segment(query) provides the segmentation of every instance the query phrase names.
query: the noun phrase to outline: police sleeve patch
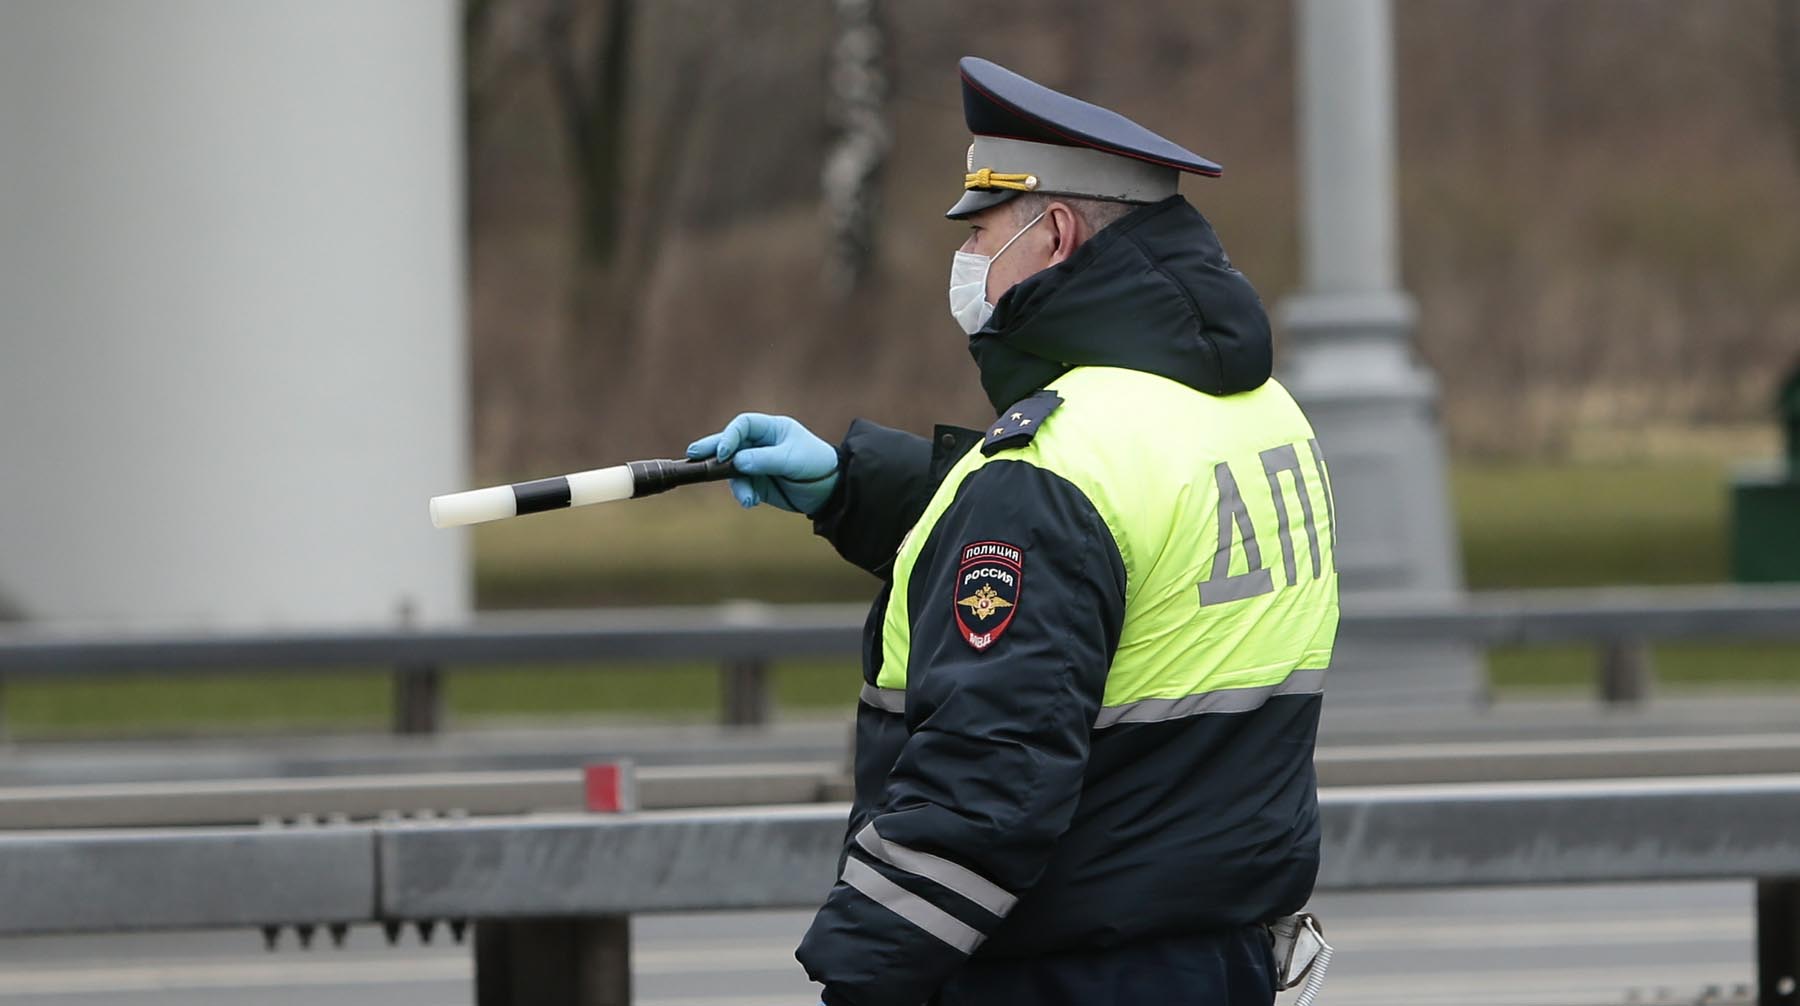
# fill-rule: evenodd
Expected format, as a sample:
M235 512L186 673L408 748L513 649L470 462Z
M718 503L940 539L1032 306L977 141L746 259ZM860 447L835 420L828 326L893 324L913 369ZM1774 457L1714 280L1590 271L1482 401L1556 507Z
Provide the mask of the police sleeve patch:
M963 545L956 581L954 604L955 620L964 640L977 651L984 651L997 641L1010 624L1017 611L1022 583L1022 550L1011 544L998 541L982 541Z
M982 452L985 456L991 456L1001 450L1023 446L1031 442L1044 420L1064 402L1055 391L1041 390L1021 400L1002 412L985 434Z

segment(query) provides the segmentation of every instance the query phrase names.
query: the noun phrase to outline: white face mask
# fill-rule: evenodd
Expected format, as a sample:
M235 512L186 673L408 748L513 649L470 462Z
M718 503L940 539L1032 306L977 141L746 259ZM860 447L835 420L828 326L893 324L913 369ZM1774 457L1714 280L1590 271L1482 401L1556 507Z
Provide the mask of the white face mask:
M1040 213L1016 233L992 257L959 250L954 253L948 293L951 312L966 334L973 335L984 327L994 311L994 305L986 301L986 283L991 264L1023 234L1043 218L1044 213Z

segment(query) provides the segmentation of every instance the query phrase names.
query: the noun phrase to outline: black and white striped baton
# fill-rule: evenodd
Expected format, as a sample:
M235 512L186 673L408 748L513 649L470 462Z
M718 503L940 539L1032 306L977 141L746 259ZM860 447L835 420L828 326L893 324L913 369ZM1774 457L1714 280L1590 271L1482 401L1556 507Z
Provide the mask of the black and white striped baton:
M649 496L683 485L729 479L738 473L730 462L713 459L697 461L654 459L509 485L496 486L432 497L429 507L432 523L441 529L563 508Z

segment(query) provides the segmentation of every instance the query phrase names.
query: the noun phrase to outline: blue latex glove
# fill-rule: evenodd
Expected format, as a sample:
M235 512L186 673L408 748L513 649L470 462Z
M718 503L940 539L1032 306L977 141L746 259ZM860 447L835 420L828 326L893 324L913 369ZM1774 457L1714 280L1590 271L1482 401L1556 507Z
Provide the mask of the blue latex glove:
M731 460L742 476L729 480L729 488L742 507L749 508L764 502L782 509L809 515L817 511L829 497L837 481L838 451L792 418L744 412L733 419L722 432L700 439L687 447L686 458L697 461L711 455L722 461Z

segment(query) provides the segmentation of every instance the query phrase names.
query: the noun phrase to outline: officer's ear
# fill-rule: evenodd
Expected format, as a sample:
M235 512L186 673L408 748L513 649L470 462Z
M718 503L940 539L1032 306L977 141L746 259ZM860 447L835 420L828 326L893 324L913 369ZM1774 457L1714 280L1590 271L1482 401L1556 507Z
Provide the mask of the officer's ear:
M1089 236L1082 231L1085 225L1081 217L1065 202L1056 201L1049 204L1045 211L1045 221L1052 226L1048 228L1052 242L1049 259L1049 265L1056 265L1068 258Z

